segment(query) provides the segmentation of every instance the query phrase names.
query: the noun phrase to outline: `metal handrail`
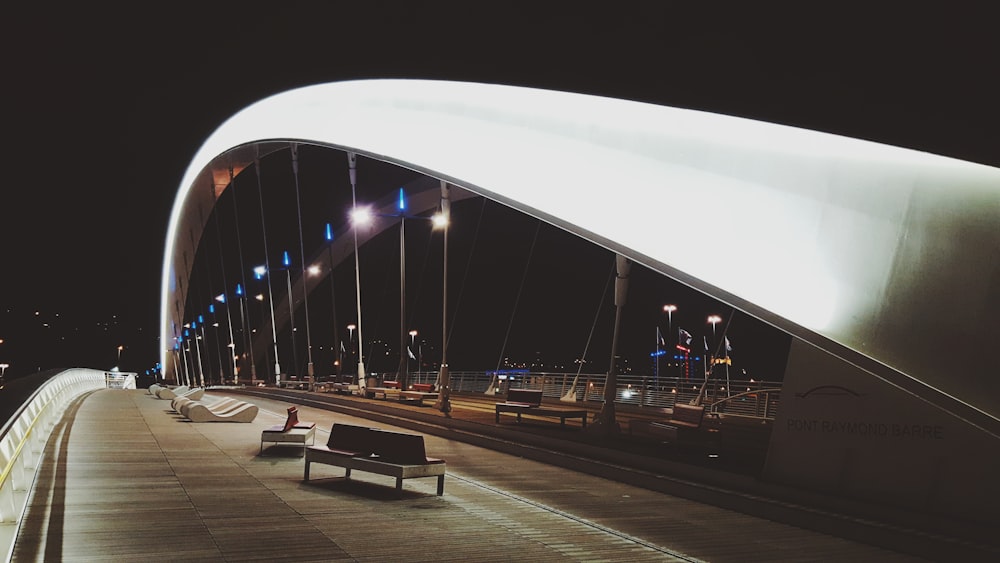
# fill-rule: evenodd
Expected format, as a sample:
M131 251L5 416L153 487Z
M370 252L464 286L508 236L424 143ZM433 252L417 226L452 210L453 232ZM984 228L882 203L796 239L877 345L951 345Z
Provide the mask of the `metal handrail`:
M735 379L728 382L712 378L707 382L674 377L657 377L626 374L617 376L618 382L615 397L615 404L647 408L672 409L677 402L690 402L698 399L700 393L704 393L699 402L708 405L725 405L728 400L732 404L755 393L767 393L767 398L761 408L750 411L746 408L730 409L726 412L716 411L727 416L741 416L773 421L780 401L781 382ZM475 393L502 394L510 387L519 388L542 389L544 397L557 398L571 401L604 402L603 388L607 378L607 374L581 374L557 372L520 372L508 374L508 380L493 380L494 372L471 372L455 371L450 374L452 391L458 393ZM413 382L434 383L438 373L432 371L411 373ZM732 389L746 389L740 393L732 394ZM495 389L489 389L491 383L499 383Z
M0 549L4 549L5 561L10 561L19 523L27 506L28 494L34 482L40 465L30 458L31 446L35 446L41 452L59 418L70 403L84 393L106 387L107 383L104 371L74 368L59 373L44 381L5 423L0 434L0 461L3 465L0 475Z

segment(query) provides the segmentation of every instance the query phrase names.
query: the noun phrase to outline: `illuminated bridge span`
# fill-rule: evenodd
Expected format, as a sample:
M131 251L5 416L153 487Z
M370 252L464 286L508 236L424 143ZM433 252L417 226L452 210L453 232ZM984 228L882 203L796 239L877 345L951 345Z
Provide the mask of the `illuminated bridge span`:
M983 370L983 355L1000 343L1000 290L1000 169L924 153L768 123L608 98L494 85L410 80L378 80L327 84L293 90L261 101L233 116L205 141L183 179L170 220L163 271L161 343L172 343L181 334L193 257L213 205L232 177L262 155L300 143L328 147L405 167L521 211L694 288L792 335L792 343L784 379L785 396L770 443L765 478L776 482L959 516L997 510L1000 504L982 507L978 498L1000 498L1000 379ZM812 430L845 424L940 427L934 439L917 441ZM665 201L688 212L671 216L673 233L699 232L699 245L726 249L727 261L662 242L660 204ZM808 392L826 385L849 390L841 395ZM173 370L166 347L160 357L169 380ZM976 463L968 463L963 451L978 451ZM713 229L701 228L710 215Z

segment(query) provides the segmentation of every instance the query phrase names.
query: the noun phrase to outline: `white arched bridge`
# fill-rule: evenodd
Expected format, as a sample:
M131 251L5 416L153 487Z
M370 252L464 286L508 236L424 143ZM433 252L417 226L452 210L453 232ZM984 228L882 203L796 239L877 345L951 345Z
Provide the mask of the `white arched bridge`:
M1000 339L1000 169L896 147L751 120L610 98L498 85L414 80L372 80L325 84L289 91L255 103L229 119L203 143L185 174L171 214L162 275L161 365L171 380L170 345L181 335L193 259L212 208L233 177L262 155L299 143L327 147L404 167L523 212L685 284L792 335L792 344L784 379L784 396L770 444L765 477L776 482L960 515L986 494L1000 499L1000 380L990 358ZM686 211L669 216L673 233L698 232L705 247L726 248L727 261L662 241L660 230L666 204ZM973 464L964 452L978 452Z

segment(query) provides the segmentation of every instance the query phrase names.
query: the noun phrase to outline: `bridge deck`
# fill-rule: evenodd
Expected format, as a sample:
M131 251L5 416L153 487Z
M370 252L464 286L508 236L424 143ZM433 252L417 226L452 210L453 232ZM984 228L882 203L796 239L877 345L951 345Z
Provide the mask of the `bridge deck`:
M835 531L820 533L628 484L629 479L607 479L429 434L425 437L428 454L448 460L445 496L436 496L434 480L410 482L398 499L392 478L362 473L346 482L338 470L315 467L313 481L303 484L301 448L273 446L259 456L260 431L284 419L288 399L239 396L262 407L253 423L190 423L170 411L169 403L141 391L101 390L74 404L46 446L36 486L15 545L13 561L91 561L95 560L192 561L373 561L578 561L583 560L682 561L913 561L912 556L838 537ZM300 418L318 423L317 443L324 443L333 421L392 428L386 424L312 406L299 406ZM452 413L460 421L462 408Z

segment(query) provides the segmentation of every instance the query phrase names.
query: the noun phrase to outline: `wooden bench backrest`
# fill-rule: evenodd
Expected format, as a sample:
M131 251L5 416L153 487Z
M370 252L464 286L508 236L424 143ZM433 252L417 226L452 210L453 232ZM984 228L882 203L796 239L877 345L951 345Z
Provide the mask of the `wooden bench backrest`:
M433 384L416 383L412 385L412 390L420 392L432 392Z
M427 464L423 435L419 435L376 429L372 435L375 453L384 461L392 463L407 464Z
M506 399L507 402L520 403L524 403L536 406L541 405L542 397L543 393L542 390L522 389L508 389Z
M700 405L691 405L683 403L678 403L673 406L673 411L671 415L671 420L680 421L697 425L701 424L704 414L704 406Z
M371 428L340 423L333 423L327 445L331 449L354 452L359 454L366 455L373 453L373 441L372 434L376 430Z

